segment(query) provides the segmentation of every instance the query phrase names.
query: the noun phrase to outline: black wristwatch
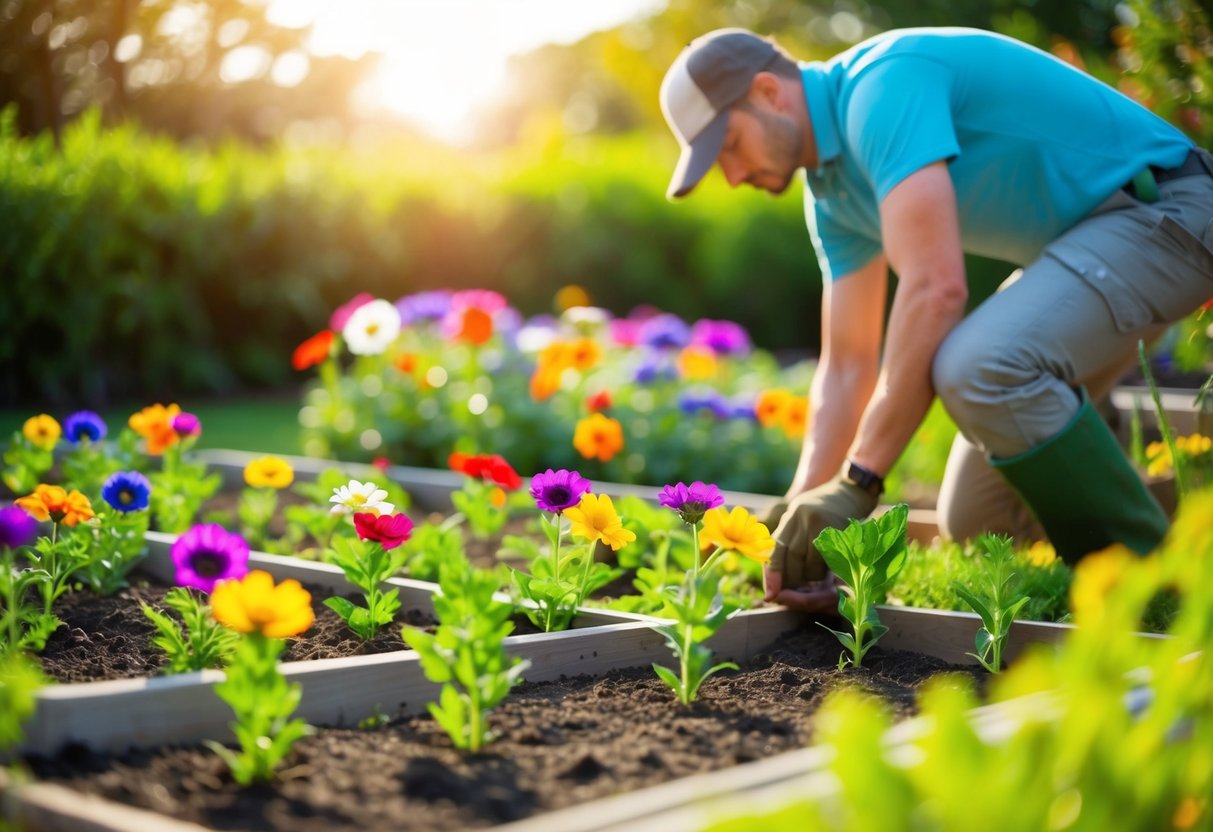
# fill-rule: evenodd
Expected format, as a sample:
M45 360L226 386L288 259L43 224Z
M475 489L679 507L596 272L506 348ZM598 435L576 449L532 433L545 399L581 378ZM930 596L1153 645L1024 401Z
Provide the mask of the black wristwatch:
M847 459L844 468L844 477L852 483L875 497L879 497L884 488L884 478L867 468Z

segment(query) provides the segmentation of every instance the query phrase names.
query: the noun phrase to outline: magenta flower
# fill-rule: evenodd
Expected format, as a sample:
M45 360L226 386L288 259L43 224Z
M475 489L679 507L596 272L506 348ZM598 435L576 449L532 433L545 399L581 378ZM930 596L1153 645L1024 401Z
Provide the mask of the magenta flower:
M0 508L0 548L15 548L28 545L32 543L36 535L38 527L38 521L21 508L15 505L11 505Z
M563 469L555 471L549 468L544 473L533 475L531 483L531 493L540 509L557 513L578 503L583 495L591 491L591 483L577 472Z
M219 581L242 578L248 571L249 545L241 535L229 532L217 524L203 524L194 526L176 540L172 545L171 554L176 570L176 581L178 585L196 588L209 593Z
M747 332L741 325L732 321L722 320L700 319L693 324L691 332L691 342L711 349L718 355L744 355L750 351L751 342Z
M188 412L182 412L174 417L171 424L172 429L181 437L190 437L200 435L201 431L200 421L196 415Z
M381 515L366 513L354 513L353 518L357 533L360 539L379 543L385 551L395 548L408 540L411 535L413 523L405 514Z
M699 522L707 510L723 505L724 499L716 485L695 481L689 487L680 481L674 485L666 485L659 494L659 504L678 512L686 524L693 525Z
M335 332L342 332L351 315L359 308L376 299L374 295L362 291L332 312L329 323L329 329Z

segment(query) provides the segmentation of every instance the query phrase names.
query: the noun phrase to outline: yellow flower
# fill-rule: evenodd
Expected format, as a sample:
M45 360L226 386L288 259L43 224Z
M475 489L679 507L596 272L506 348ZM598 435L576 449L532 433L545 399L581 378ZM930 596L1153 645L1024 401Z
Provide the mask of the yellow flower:
M47 414L41 414L28 418L23 425L23 434L25 438L37 447L46 450L53 449L61 435L61 426L54 418Z
M294 476L293 468L282 458L274 456L265 456L252 461L244 468L244 480L250 487L281 489L288 487L293 482Z
M1046 568L1053 565L1057 560L1056 551L1052 544L1045 541L1035 541L1025 553L1024 556L1028 562L1037 567L1042 568Z
M215 619L231 629L243 633L257 632L269 638L283 638L300 634L310 627L314 619L310 595L295 579L288 579L275 586L271 574L255 569L239 581L230 580L218 582L211 594L210 603Z
M575 340L569 345L567 355L568 365L582 372L587 371L597 365L601 361L602 349L593 338L583 337Z
M710 509L704 514L700 542L737 552L760 563L768 562L775 544L767 527L739 505L728 512L722 507Z
M563 514L571 520L571 533L592 542L600 540L615 551L636 539L636 534L624 528L609 496L586 493L581 498L578 504L565 510Z
M681 350L678 356L678 368L682 378L690 380L705 380L715 377L718 367L717 359L714 351L708 347L696 345L690 345Z
M61 486L41 484L35 487L33 494L17 499L14 503L39 521L48 520L70 526L92 519L95 515L88 497L76 489L67 493Z
M1070 591L1070 605L1076 619L1080 623L1097 621L1102 615L1108 593L1114 589L1132 563L1139 557L1122 544L1114 544L1106 548L1088 555L1081 560L1075 568Z
M573 443L576 450L587 459L596 458L603 462L610 461L624 446L624 442L621 423L600 413L594 413L582 419L576 425Z

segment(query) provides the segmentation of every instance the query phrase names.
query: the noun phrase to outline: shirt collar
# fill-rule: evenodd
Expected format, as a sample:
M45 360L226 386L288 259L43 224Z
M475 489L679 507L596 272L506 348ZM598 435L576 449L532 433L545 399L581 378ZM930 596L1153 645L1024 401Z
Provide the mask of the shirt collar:
M826 65L820 62L800 63L803 88L816 143L818 158L817 176L821 174L825 164L834 160L841 154L842 147L836 120L834 102L834 92L831 87Z

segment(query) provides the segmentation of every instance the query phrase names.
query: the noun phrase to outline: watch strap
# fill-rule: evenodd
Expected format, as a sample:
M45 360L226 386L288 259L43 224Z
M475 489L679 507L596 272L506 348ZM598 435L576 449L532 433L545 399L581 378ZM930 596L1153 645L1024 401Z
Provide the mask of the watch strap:
M847 460L844 469L844 477L853 484L875 497L879 496L884 490L884 478L873 471L851 460Z

